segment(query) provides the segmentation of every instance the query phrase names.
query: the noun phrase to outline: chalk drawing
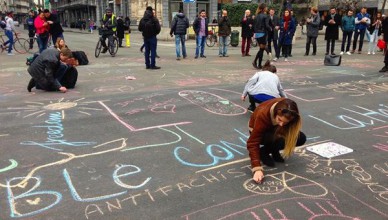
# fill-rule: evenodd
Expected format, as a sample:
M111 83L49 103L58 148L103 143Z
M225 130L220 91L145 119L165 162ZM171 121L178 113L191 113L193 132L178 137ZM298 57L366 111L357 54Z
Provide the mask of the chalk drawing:
M372 82L361 80L362 81L357 81L345 82L329 84L324 86L317 86L320 88L328 89L333 91L339 93L349 94L349 96L363 96L368 94L372 94L388 92L388 84L384 83Z
M33 215L41 213L53 207L59 203L62 199L62 194L58 192L54 191L34 191L39 187L41 183L41 178L31 176L27 179L32 179L36 181L32 188L18 195L15 195L12 189L12 182L15 181L21 180L25 181L26 177L15 177L8 180L6 185L8 194L8 197L7 197L10 209L10 216L14 218L15 217L24 217ZM46 206L41 207L37 210L29 212L23 213L18 209L18 200L20 200L29 197L34 197L35 199L31 201L37 203L34 205L38 205L40 201L44 198L48 200L54 197L55 201ZM37 202L36 198L39 198L39 202ZM21 186L19 182L18 186ZM22 204L20 208L23 208Z
M141 131L153 129L158 128L169 127L174 126L187 124L191 124L193 122L189 122L187 121L168 124L165 124L153 126L141 128L136 128L126 122L120 117L110 108L103 102L99 100L99 104L105 108L108 112L112 116L120 123L125 127L131 131Z
M328 191L325 187L317 182L301 176L287 172L279 172L281 173L270 174L266 174L264 184L257 184L251 179L246 180L243 185L245 189L249 191L257 194L266 195L270 195L279 194L288 191L295 194L310 197L322 197L327 195Z
M383 107L376 110L372 110L358 105L354 105L358 110L354 110L342 107L341 109L345 110L357 116L339 115L337 116L339 123L347 125L348 126L344 126L336 125L327 121L322 119L315 116L309 115L308 116L317 120L329 126L342 130L347 130L352 129L363 128L371 126L375 126L376 122L386 123L388 119L388 109L386 105L380 104L379 106Z
M336 98L333 97L322 98L316 99L307 99L291 94L290 91L294 91L294 89L288 89L284 91L288 94L287 95L303 101L308 102L317 102L331 100Z
M238 115L245 114L247 110L245 108L238 105L224 98L214 94L208 92L193 90L184 90L179 92L179 95L187 100L192 103L198 106L211 113L224 116L234 116Z
M21 177L16 179L22 179L20 182L13 185L8 184L10 183L4 184L0 184L0 187L5 187L9 188L20 187L28 183L28 182L31 178L35 178L32 176L38 171L45 168L65 164L74 159L89 157L99 155L105 154L121 150L126 147L126 140L128 139L123 138L111 141L92 147L94 149L96 149L102 147L111 147L111 149L102 150L100 151L86 154L76 155L72 153L60 152L56 153L59 155L62 155L66 157L66 158L53 162L36 167L29 172L25 177L21 178ZM114 146L115 143L118 146Z
M65 98L61 98L55 101L49 101L49 103L37 102L26 102L27 105L22 107L10 107L7 109L13 110L17 110L22 111L26 114L22 118L27 118L33 116L37 117L37 118L42 116L51 111L62 111L63 119L65 118L64 111L72 109L86 115L91 115L89 111L101 111L102 109L90 107L88 105L97 102L95 101L84 101L85 98L83 98L72 100L68 100L70 99L65 100Z
M12 169L16 168L18 166L18 162L17 161L13 159L9 159L9 160L11 164L6 167L0 169L0 173L5 172Z

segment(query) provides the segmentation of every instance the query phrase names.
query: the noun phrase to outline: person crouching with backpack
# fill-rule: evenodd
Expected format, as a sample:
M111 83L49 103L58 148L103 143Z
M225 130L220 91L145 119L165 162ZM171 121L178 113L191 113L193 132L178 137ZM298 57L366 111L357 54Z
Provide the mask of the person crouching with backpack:
M138 29L142 34L144 42L145 48L145 54L144 52L145 59L146 69L160 69L160 67L156 66L155 58L156 56L157 39L156 36L160 33L161 29L158 19L153 15L153 11L152 7L148 6L145 11L143 18L141 19L139 24Z

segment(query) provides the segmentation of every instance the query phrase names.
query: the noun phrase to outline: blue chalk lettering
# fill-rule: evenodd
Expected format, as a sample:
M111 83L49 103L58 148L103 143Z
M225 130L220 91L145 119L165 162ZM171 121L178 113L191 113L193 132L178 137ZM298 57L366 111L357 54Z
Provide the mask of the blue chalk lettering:
M197 164L184 161L179 155L179 151L181 150L185 150L185 151L189 152L191 151L187 148L183 147L179 147L175 148L174 153L175 158L181 163L184 165L188 166L199 167L208 167L213 166L218 164L220 160L230 160L234 158L234 156L232 152L231 152L227 149L219 145L208 145L206 149L207 152L209 156L213 158L213 162L208 164ZM218 148L225 152L226 154L226 156L224 157L220 157L213 154L213 148Z

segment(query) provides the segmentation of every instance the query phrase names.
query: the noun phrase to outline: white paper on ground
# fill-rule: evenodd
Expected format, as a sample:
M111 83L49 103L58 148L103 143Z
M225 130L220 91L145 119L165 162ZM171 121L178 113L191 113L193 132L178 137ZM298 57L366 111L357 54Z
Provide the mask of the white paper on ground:
M330 158L342 155L353 152L353 149L349 148L339 144L332 142L325 142L327 143L323 143L307 147L306 149L311 152L315 153L321 156L326 158Z

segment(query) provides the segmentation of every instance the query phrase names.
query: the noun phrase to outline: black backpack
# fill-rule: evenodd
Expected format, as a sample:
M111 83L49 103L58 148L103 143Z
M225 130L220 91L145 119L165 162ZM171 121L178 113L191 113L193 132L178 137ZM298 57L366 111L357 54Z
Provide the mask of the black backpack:
M7 28L6 27L6 23L4 21L0 21L0 27L3 29Z
M85 52L83 51L73 51L72 53L74 58L78 60L80 66L81 65L88 65L89 61L87 56Z
M143 37L147 38L151 37L155 35L155 23L153 19L147 19L149 20L145 20L143 31Z
M73 89L75 87L78 77L78 72L76 68L72 66L67 68L66 72L60 82L62 86L66 87L68 89Z

